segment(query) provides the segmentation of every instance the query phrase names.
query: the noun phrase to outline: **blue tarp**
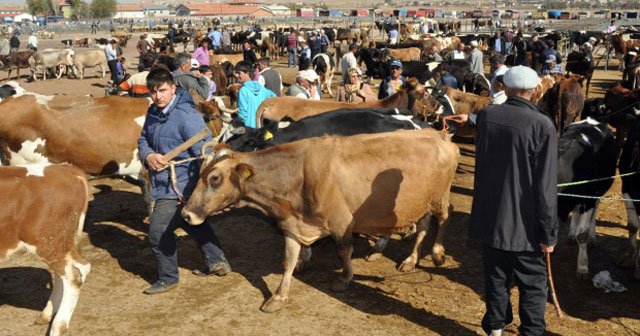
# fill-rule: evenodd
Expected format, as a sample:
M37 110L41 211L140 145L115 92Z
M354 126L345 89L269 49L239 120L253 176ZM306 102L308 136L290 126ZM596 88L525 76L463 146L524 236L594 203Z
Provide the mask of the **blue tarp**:
M551 10L553 11L548 11L548 18L551 19L559 19L561 16L562 12L558 10Z
M5 17L4 16L3 21L8 22L12 22L14 21L12 17Z

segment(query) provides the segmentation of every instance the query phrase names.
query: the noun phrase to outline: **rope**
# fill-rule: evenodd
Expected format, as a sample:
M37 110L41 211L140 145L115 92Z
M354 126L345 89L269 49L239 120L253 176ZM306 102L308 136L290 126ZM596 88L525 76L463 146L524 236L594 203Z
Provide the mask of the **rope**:
M618 197L606 197L602 196L602 197L573 194L562 193L558 193L558 196L569 197L588 199L600 200L611 201L625 201L636 202L640 202L640 199L616 198Z
M565 187L570 186L581 185L596 182L603 181L616 178L617 177L624 177L634 175L640 173L640 171L636 171L634 172L633 172L617 175L606 177L589 180L587 180L558 184L557 187Z
M205 158L204 153L201 156L188 158L176 161L169 161L168 165L159 169L158 171L164 170L168 168L170 169L170 176L171 180L172 188L178 197L178 204L184 204L184 198L183 194L179 190L177 183L177 176L175 170L175 166L197 160L202 160Z

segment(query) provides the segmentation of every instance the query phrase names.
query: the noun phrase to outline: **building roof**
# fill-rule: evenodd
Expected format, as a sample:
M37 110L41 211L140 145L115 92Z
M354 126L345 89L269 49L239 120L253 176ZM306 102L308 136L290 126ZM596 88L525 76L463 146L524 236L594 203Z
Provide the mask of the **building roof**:
M139 5L117 5L116 7L116 11L118 12L137 11L143 11L143 8Z
M0 6L0 11L5 12L21 12L26 10L25 6L13 5L8 5L4 6Z
M142 9L145 10L167 10L169 9L168 6L164 5L145 5L147 6L142 6Z
M282 5L266 5L264 7L270 10L290 10L290 8Z
M231 15L249 15L261 9L262 9L268 12L270 11L262 6L249 6L251 5L242 6L222 4L213 4L213 6L197 10L194 14L193 12L192 15L203 16Z

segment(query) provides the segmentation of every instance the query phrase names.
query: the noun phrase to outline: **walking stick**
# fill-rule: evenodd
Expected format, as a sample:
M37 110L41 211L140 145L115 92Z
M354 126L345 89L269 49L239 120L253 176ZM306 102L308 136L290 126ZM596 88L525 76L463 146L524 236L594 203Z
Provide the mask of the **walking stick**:
M546 257L546 262L548 277L548 281L549 281L552 298L554 305L556 311L557 317L562 318L563 314L559 304L559 302L557 298L553 280L551 268L551 264L550 253L545 253Z

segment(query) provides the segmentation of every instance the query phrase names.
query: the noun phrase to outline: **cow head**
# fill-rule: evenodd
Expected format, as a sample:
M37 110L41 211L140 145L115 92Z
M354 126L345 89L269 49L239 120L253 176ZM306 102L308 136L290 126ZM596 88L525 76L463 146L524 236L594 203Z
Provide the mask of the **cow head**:
M422 85L414 78L409 78L405 84L404 87L407 92L408 101L407 108L411 111L414 116L422 117L426 121L429 116L434 114L440 108L440 104L436 98L428 93Z
M182 215L189 224L194 225L200 225L205 221L206 217L219 212L236 204L242 197L245 183L253 178L256 173L254 168L250 165L241 162L237 159L238 154L233 152L225 145L215 145L214 151L208 155L201 168L199 180L191 197L182 211ZM204 154L210 148L212 143L208 143L203 146L202 150Z

